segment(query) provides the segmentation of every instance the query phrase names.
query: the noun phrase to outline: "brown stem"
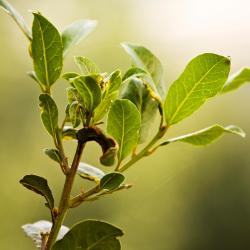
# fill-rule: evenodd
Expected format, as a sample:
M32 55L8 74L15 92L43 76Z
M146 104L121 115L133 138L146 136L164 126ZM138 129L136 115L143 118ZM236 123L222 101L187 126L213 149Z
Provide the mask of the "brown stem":
M66 215L69 208L69 204L70 196L74 180L77 170L81 157L85 144L79 141L78 142L78 143L76 151L71 168L70 169L66 176L66 178L59 206L58 214L52 227L47 243L45 250L51 250L53 245L55 242L60 229L64 219Z

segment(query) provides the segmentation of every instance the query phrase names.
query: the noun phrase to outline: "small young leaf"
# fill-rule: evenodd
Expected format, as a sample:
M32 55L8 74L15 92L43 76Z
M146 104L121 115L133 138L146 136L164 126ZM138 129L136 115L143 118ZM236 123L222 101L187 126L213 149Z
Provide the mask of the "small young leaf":
M31 32L28 27L22 16L17 12L15 8L6 1L2 0L0 0L0 7L2 7L14 20L25 35L30 41L32 41L32 37Z
M56 104L52 98L52 97L47 94L41 94L39 97L40 104L39 105L41 109L41 118L44 125L44 126L50 135L55 136L56 130L58 127L58 110Z
M64 140L75 140L77 139L76 134L77 134L77 130L76 130L70 126L64 126L62 133L62 136Z
M219 125L213 125L213 126L203 129L199 131L182 136L175 138L167 140L167 141L160 144L161 146L166 145L173 142L183 142L191 144L198 146L203 146L211 143L223 135L223 133L229 133L237 135L243 137L245 137L245 132L240 128L236 126L232 125L225 127L223 127Z
M70 120L72 124L73 128L75 128L79 126L81 122L80 111L80 104L76 101L75 101L70 105L69 110L69 114Z
M120 186L123 182L125 178L122 174L115 172L107 174L101 179L100 184L100 188L102 189L113 190L119 188Z
M134 77L131 77L127 84L126 88L125 88L121 94L121 98L130 100L131 101L136 105L138 109L141 114L141 125L139 139L139 143L141 143L145 142L148 137L148 134L150 130L155 119L154 119L158 111L158 107L159 103L151 97L150 92L150 91L145 85L142 80Z
M45 197L47 203L46 205L52 210L54 207L54 199L48 184L47 180L39 176L33 175L25 175L21 181L20 179L20 183L25 187Z
M98 168L92 166L86 163L83 163L81 162L78 167L78 169L77 171L80 176L85 179L91 180L92 181L96 181L94 182L99 183L101 179L105 176L105 173Z
M123 232L118 228L112 225L105 222L92 220L87 220L77 224L72 227L68 233L64 236L62 240L57 241L52 248L52 250L74 250L78 249L85 250L120 250L121 248L119 240L116 238L123 235Z
M107 127L107 132L115 139L119 146L118 157L118 161L120 162L127 156L128 156L135 147L138 141L139 132L141 121L140 114L138 110L134 104L131 101L123 99L125 100L116 100L112 105L110 110L108 114Z
M105 115L108 111L113 101L117 98L119 89L122 81L121 77L121 73L120 70L117 70L110 74L108 81L102 102L98 106L95 111L94 116L94 121L97 122L101 120Z
M55 161L59 163L63 162L62 161L59 151L55 149L44 149L44 153L50 158Z
M198 56L193 59L187 66L184 71L181 75L172 85L169 90L165 103L165 107L164 107L166 123L169 125L172 125L177 123L190 115L195 111L208 99L214 96L221 91L222 88L227 79L230 69L230 61L228 58L215 54L207 53Z
M146 75L149 73L144 70L140 68L136 67L133 67L129 69L124 75L122 79L123 83L124 82L132 77L137 77L139 78L141 76Z
M148 72L151 77L158 92L162 99L166 98L165 97L165 87L163 81L163 68L160 61L159 60L155 55L146 48L142 46L137 45L130 43L122 43L122 46L125 50L131 57L134 64L138 67L143 69Z
M63 61L62 55L63 51L62 43L60 35L57 29L45 18L41 14L34 13L34 19L33 23L32 30L33 39L31 44L34 69L37 77L47 91L53 83L59 78L61 73Z
M98 106L101 101L101 90L99 86L94 79L90 76L80 76L82 77L75 78L73 82L74 85L80 95L81 96L84 103L85 107L88 112L92 113L97 106Z
M222 93L228 93L226 92L232 91L237 89L241 86L247 83L250 83L250 68L245 68L235 74L231 77L228 80L222 90Z
M85 57L80 56L76 56L78 57L75 57L75 61L80 70L82 74L86 75L90 74L99 73L100 71L97 65L91 60Z
M48 234L50 232L52 225L52 223L48 221L44 220L40 220L42 221L38 221L32 224L26 224L22 226L22 228L27 236L31 238L34 242L37 248L40 249L41 249L42 241L42 235ZM62 239L64 236L69 230L69 228L63 225L62 225L58 234L57 239L58 240Z
M74 78L81 76L77 73L73 72L66 72L68 73L64 73L62 76L62 78L70 82L71 82L75 79Z
M63 52L64 56L67 54L70 48L76 45L82 40L85 38L93 31L97 24L97 21L93 20L79 20L71 24L64 30L62 34L63 48Z

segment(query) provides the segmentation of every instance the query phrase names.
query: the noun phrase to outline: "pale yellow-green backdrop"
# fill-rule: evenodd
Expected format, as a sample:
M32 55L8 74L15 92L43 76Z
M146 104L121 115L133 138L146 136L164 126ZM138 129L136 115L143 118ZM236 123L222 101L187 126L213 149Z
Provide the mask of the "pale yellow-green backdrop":
M70 226L79 220L89 218L108 220L124 229L125 235L122 239L123 250L250 250L250 136L244 139L230 135L226 135L223 139L205 148L198 148L183 144L175 144L161 149L150 158L144 159L126 173L127 182L134 184L133 189L119 193L96 202L84 205L69 214L65 224ZM250 32L249 1L245 0L232 1L227 0L72 0L12 0L11 2L25 17L30 25L33 17L28 10L39 10L61 30L66 25L77 19L86 18L98 19L99 25L95 32L85 41L71 51L66 60L64 70L76 70L73 60L73 55L83 55L95 60L104 72L119 68L123 70L129 67L130 60L120 46L120 42L129 41L145 45L159 57L164 65L166 82L168 86L181 72L190 59L200 53L207 52L215 52L232 58L232 73L245 66L250 66ZM32 173L47 177L58 200L63 179L58 167L43 155L42 149L51 145L50 139L40 123L38 104L39 87L25 75L32 67L27 51L28 43L11 18L1 11L0 16L0 180L0 250L29 250L34 249L31 241L24 234L20 228L22 224L49 218L48 210L43 206L44 200L33 193L26 190L18 183L23 175ZM235 124L240 126L250 135L250 116L249 112L250 96L250 87L246 86L234 93L217 97L207 103L194 115L172 129L169 136L180 135L218 122L224 125ZM84 157L85 161L100 166L98 160L100 149L93 144L88 146ZM61 80L55 84L55 97L59 103L64 104L66 82ZM82 180L78 180L77 185L79 189ZM72 151L72 145L67 145L68 150Z

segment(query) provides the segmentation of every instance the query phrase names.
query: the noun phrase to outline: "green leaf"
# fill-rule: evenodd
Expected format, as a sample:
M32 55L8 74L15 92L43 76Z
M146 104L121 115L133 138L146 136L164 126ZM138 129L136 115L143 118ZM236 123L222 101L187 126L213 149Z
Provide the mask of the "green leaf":
M149 132L152 127L153 123L154 123L155 117L158 111L158 102L152 98L150 94L150 90L146 87L142 80L134 77L131 77L127 84L126 88L122 91L121 96L121 98L130 100L132 102L136 105L141 115L141 125L139 139L139 143L144 143L148 137Z
M157 57L145 47L137 45L130 43L122 43L122 46L125 50L131 57L134 64L138 67L143 69L149 73L158 92L162 99L164 99L165 95L165 87L163 81L163 68L161 63Z
M74 85L81 97L88 112L92 113L97 106L98 106L101 101L101 90L99 86L94 79L90 76L80 76L82 77L75 78L73 82Z
M26 224L22 226L22 228L27 236L31 238L34 242L37 248L40 249L41 249L42 241L42 235L48 234L50 232L52 225L52 223L48 221L44 220L40 220L32 224ZM58 234L57 239L58 240L62 239L64 236L69 230L69 228L63 225L62 225L60 229Z
M107 174L103 177L102 178L100 182L100 189L114 190L115 189L119 188L120 186L123 182L125 178L122 174L115 172Z
M244 138L245 136L245 132L240 128L236 126L232 125L225 127L223 127L219 125L214 125L212 126L195 132L175 138L167 140L167 141L160 144L161 146L166 145L170 143L177 142L183 142L198 146L203 146L211 143L223 135L223 133L229 133L234 134L240 136Z
M44 149L44 152L48 157L57 162L60 164L62 161L59 151L55 149Z
M15 8L6 1L2 0L0 0L0 7L2 7L14 20L25 35L30 41L32 41L32 37L31 32L28 27L22 16L17 12Z
M63 239L56 242L52 248L52 250L79 250L77 249L86 250L120 250L121 248L119 240L116 238L123 235L123 232L118 228L112 225L105 222L92 220L86 220L75 225L71 228L69 232L65 235Z
M226 93L230 91L236 90L237 89L243 85L247 83L250 83L250 68L245 68L235 74L231 77L228 80L222 90L222 93Z
M56 130L58 127L58 110L56 104L52 98L52 97L47 94L41 94L39 97L40 104L39 105L41 109L41 118L44 125L44 126L50 135L55 136Z
M77 139L76 134L77 134L77 130L72 128L71 126L64 126L62 133L62 136L64 140L75 140Z
M139 78L141 76L146 75L149 73L144 70L140 68L136 67L133 67L129 69L124 75L122 79L123 82L126 81L132 77L137 77Z
M83 163L81 162L78 167L78 169L77 171L80 176L85 179L91 180L92 181L96 181L94 182L99 183L101 179L105 176L105 173L98 168L92 166L86 163Z
M120 86L122 81L121 77L121 73L120 70L117 70L110 74L108 81L105 92L103 96L102 102L98 106L95 111L94 116L94 121L97 122L101 120L106 114L108 112L111 105L113 101L117 98Z
M76 45L82 40L88 36L95 28L97 24L97 21L93 20L79 20L75 22L66 27L62 34L63 48L64 52L63 50L64 57L67 54L70 48Z
M74 78L81 76L77 73L73 72L66 72L68 73L64 73L62 76L62 78L70 82L71 82L75 79Z
M47 180L39 176L33 175L25 175L21 181L20 179L20 183L25 187L45 197L47 203L46 205L52 210L54 207L54 199L50 189L48 185Z
M75 101L70 105L69 110L69 114L70 120L72 124L73 128L75 128L79 126L81 122L80 109L81 106L80 105L77 101Z
M91 60L85 57L80 56L76 56L78 57L75 57L75 61L80 70L82 74L86 75L90 74L99 73L100 71L97 65Z
M51 85L59 78L61 73L63 61L62 55L63 51L62 43L60 35L57 29L46 19L40 14L34 13L34 19L33 23L32 30L33 39L31 44L34 69L37 77L46 90L49 90Z
M172 85L169 90L165 103L165 107L164 107L166 123L169 125L175 124L189 116L201 106L207 99L212 97L219 93L227 79L230 69L230 61L228 58L215 54L207 53L198 56L193 59L187 66L184 71L181 75Z
M141 121L140 114L138 110L134 104L131 101L123 99L125 100L116 100L112 105L110 110L108 114L107 127L107 132L115 139L119 146L118 157L118 161L121 162L124 158L130 154L137 144L138 140L139 132Z

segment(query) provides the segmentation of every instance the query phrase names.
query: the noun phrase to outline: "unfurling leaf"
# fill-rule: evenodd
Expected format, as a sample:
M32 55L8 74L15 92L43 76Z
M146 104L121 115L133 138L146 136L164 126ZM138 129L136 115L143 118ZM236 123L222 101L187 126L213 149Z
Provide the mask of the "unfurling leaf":
M0 7L2 7L14 20L20 28L22 31L31 42L32 38L31 32L27 26L27 25L22 16L17 12L15 8L6 1L2 0L0 0Z
M163 100L165 97L165 87L163 81L163 68L161 63L157 57L145 47L137 45L130 43L122 43L122 46L125 50L130 56L135 66L140 68L144 70L149 73L149 75L153 82L153 85L151 82L151 86L153 90L157 90L156 92L160 95Z
M214 96L221 91L222 88L227 79L230 69L230 60L227 58L216 54L206 53L208 54L203 54L196 57L188 64L184 71L181 75L171 86L168 93L165 103L164 109L166 122L169 126L177 123L190 115L195 111L208 99Z
M79 68L82 74L87 75L92 74L99 73L100 70L99 69L97 65L91 60L85 57L80 56L76 56L78 57L75 57L75 61Z
M125 178L122 174L115 172L107 174L103 177L102 178L100 182L100 189L105 189L110 190L108 191L114 190L120 187L123 182Z
M229 133L237 135L243 137L245 137L245 132L240 128L236 126L232 125L224 127L223 127L219 125L213 125L213 126L203 129L199 131L178 137L167 140L167 141L160 144L162 146L175 142L183 142L191 144L198 146L203 146L211 143L223 135L223 133Z
M45 18L41 14L34 13L34 19L32 29L32 35L33 37L31 45L32 49L32 53L34 68L36 75L40 82L44 87L47 92L50 88L50 86L60 77L63 61L63 49L62 44L61 37L57 29Z
M121 98L130 100L130 101L134 103L138 109L141 115L141 125L139 139L138 143L144 143L148 137L149 132L153 125L155 118L156 115L158 111L158 107L159 103L151 97L150 92L150 91L147 87L143 82L143 80L133 77L131 77L121 94Z
M118 161L121 162L125 157L129 155L136 146L138 141L140 127L141 121L140 114L138 110L134 104L131 101L123 99L125 100L116 100L112 105L110 110L108 114L107 126L107 130L108 134L112 136L115 139L119 146L118 157Z
M34 175L25 175L21 181L20 179L20 183L25 187L45 197L47 204L46 204L50 209L51 211L54 207L54 199L50 189L48 185L47 180L42 177Z
M82 40L88 36L95 28L97 24L97 21L93 20L79 20L75 22L66 27L62 34L63 50L64 57L67 54L70 48L76 45Z
M44 125L44 126L48 132L48 133L54 137L56 133L56 129L58 128L58 110L56 104L52 98L52 97L47 94L41 94L39 97L40 104L39 105L41 109L41 118Z
M59 163L63 162L62 161L62 159L58 150L54 149L44 149L44 153L51 159Z
M88 220L79 223L73 226L68 233L64 236L62 240L57 241L51 250L74 250L78 249L87 250L116 250L120 250L121 248L119 240L116 238L123 235L123 232L118 228L110 224L100 221Z
M22 226L22 228L27 236L31 238L34 242L37 248L40 249L41 249L42 241L42 235L48 235L51 229L52 225L52 223L48 221L44 220L40 220L32 224L26 224ZM57 239L58 240L62 239L64 236L69 230L69 228L63 225L62 225L58 234Z
M91 180L92 181L96 181L94 182L99 183L101 179L105 176L105 173L101 170L98 168L92 166L86 163L83 163L81 162L78 167L78 169L77 171L80 176L85 179Z
M120 70L117 70L110 74L109 78L108 76L107 85L101 102L96 109L94 115L94 121L97 122L101 120L107 113L113 101L117 98L119 89L122 81L121 77L121 73Z
M90 76L81 76L79 77L74 79L73 83L78 92L82 99L84 103L84 105L87 111L91 114L101 101L101 90L99 86L94 79Z
M222 93L226 93L237 89L243 85L247 83L250 83L250 68L245 68L230 77L226 83L222 90Z

